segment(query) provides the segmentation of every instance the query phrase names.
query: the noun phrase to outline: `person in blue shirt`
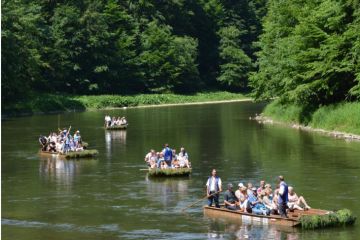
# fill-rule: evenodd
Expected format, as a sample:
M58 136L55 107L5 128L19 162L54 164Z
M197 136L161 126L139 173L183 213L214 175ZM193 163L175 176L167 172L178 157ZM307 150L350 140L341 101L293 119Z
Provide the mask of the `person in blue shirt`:
M288 186L284 180L284 178L283 176L279 176L278 179L280 187L279 190L278 204L279 210L279 214L282 216L280 217L288 218L286 211L287 207L288 199Z
M259 215L268 215L270 214L270 210L266 208L266 206L258 199L257 194L257 188L255 187L253 187L251 192L248 196L248 205L246 209L247 212L252 213Z
M164 158L165 161L170 168L171 166L173 156L172 158L172 156L173 152L172 154L172 150L169 146L169 144L165 144L164 147L164 149L162 151Z
M79 147L79 143L81 143L81 139L80 132L81 131L77 130L74 135L73 138L75 145L76 149L77 148Z
M164 156L165 155L161 152L158 153L157 163L156 163L158 168L161 168L162 163L165 162Z

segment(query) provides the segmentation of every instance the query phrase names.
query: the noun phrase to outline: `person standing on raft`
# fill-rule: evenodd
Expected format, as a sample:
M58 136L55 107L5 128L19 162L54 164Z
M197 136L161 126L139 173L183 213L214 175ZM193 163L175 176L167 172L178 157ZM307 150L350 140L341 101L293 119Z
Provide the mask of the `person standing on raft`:
M219 194L222 190L222 185L221 178L218 176L217 175L216 169L213 169L211 174L212 174L208 179L206 185L207 189L208 205L208 206L212 206L213 201L215 202L215 206L218 208L220 208L219 201Z
M170 145L166 143L164 146L164 149L162 151L164 158L165 161L170 168L171 166L171 164L173 156L172 149L168 146Z
M284 178L283 176L279 176L278 178L280 187L279 191L278 204L279 209L279 213L281 216L282 217L288 218L286 211L288 200L288 186L284 180Z

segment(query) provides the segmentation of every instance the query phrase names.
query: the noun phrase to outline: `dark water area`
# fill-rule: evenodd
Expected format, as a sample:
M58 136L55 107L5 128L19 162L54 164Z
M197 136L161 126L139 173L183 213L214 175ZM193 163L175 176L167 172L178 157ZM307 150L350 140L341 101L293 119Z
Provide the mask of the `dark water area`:
M201 203L182 213L181 209L205 195L204 186L212 168L216 168L224 184L250 181L257 185L262 178L274 185L276 177L280 174L284 175L289 185L294 186L297 193L304 196L311 207L331 210L349 208L360 218L360 143L334 139L314 133L304 132L278 126L261 125L248 119L262 110L263 104L235 103L132 109L36 116L2 120L2 151L1 155L2 177L2 239L213 239L357 239L360 234L360 226L358 222L353 227L327 229L314 231L235 222L204 217ZM68 125L81 131L82 138L101 153L95 159L69 160L38 156L38 136ZM182 145L186 148L192 161L193 173L189 178L171 179L149 179L141 169L145 167L143 160L150 148L160 150L165 142L178 150ZM127 117L130 124L127 131L107 132L102 127L105 114Z

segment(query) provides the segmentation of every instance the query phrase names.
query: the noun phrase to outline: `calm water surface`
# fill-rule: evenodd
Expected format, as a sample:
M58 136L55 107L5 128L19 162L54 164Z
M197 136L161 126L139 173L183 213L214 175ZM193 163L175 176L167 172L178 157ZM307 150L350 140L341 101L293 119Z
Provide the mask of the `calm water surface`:
M257 183L262 179L274 184L277 175L284 174L289 184L294 186L297 193L303 195L312 207L332 210L348 207L360 218L360 143L333 139L328 137L281 127L260 125L248 119L263 108L262 104L244 103L219 104L133 109L25 117L2 121L2 239L215 239L357 239L360 234L360 223L352 227L312 231L228 222L220 219L210 219L203 216L201 207L205 202L191 208L184 214L180 210L204 195L204 185L211 169L215 167L224 183L252 182ZM70 126L81 130L82 138L101 153L96 159L89 160L67 161L39 156L37 139L40 134L46 134L60 126ZM188 150L193 166L193 176L183 179L148 179L145 173L138 169L144 168L143 158L150 148L160 150L165 141L178 150L182 145ZM102 127L104 114L126 116L130 124L127 132L106 132Z

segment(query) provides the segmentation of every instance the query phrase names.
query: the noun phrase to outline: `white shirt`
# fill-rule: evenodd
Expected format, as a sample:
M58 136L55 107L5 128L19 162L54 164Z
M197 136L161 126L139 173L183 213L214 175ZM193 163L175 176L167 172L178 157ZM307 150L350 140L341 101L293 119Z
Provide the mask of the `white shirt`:
M215 185L216 181L214 177L212 176L211 186L209 186L209 183L210 179L208 179L206 185L209 189L209 191L216 191L216 187ZM220 178L218 178L218 188L221 189L222 183Z
M152 155L152 154L150 151L148 154L146 154L145 158L146 160L147 163L150 159Z

